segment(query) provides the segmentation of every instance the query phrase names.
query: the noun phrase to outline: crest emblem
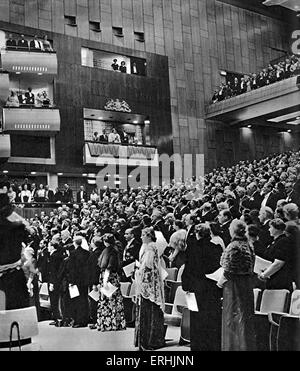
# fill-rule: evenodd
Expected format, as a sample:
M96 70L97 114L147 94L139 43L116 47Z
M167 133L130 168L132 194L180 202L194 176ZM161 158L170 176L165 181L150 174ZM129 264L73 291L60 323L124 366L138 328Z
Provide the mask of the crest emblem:
M105 110L115 111L122 112L126 112L130 113L131 111L131 110L127 102L123 100L124 101L120 101L119 99L114 100L110 98L104 107Z

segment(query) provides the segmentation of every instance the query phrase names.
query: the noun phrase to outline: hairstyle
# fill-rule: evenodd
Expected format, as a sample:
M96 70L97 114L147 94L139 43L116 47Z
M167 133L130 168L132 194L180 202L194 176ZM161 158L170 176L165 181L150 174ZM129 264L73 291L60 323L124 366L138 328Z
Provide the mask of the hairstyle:
M284 231L286 227L286 226L283 220L278 218L275 219L274 219L270 222L270 226L271 226L277 230L282 231Z
M103 237L103 241L111 245L114 245L115 241L115 239L114 235L110 233L106 233Z
M148 228L144 228L142 232L146 234L153 242L156 242L156 238L154 229L151 227L146 227Z
M200 238L209 238L210 236L210 229L208 225L203 223L196 225L195 229L198 234Z
M247 230L249 237L256 238L258 237L260 231L259 229L256 225L252 224L247 226Z
M244 238L245 237L246 229L246 223L243 222L243 221L236 219L235 219L231 222L230 227L230 234L234 237Z
M283 206L283 210L285 217L289 220L297 220L299 216L299 210L298 206L294 203L290 203Z
M263 206L260 210L260 211L265 213L265 214L268 219L272 219L274 215L274 213L272 209L270 207L266 206L264 208Z
M219 211L222 212L224 217L225 217L229 220L232 219L232 212L231 214L230 210L227 209Z
M179 229L183 229L184 227L184 223L180 220L175 220L174 223Z

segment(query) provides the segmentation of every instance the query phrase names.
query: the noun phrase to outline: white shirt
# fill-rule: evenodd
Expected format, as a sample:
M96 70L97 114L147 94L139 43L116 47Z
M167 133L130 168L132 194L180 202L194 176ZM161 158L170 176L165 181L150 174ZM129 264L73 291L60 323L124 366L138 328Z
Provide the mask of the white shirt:
M270 191L269 193L268 193L265 195L263 200L261 204L261 207L265 207L268 199L271 193Z

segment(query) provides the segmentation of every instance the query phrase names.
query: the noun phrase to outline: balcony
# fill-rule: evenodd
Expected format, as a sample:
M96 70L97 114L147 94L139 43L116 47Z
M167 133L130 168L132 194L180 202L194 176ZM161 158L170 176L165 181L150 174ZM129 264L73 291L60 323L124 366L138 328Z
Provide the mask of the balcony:
M3 108L3 117L2 121L3 125L2 129L4 133L16 134L20 134L48 136L53 136L60 131L60 114L58 108L42 107L41 108L27 107L26 106L21 108Z
M300 93L300 76L295 76L260 88L235 97L230 98L220 102L207 106L206 117L207 119L218 120L232 124L235 124L247 121L256 120L261 120L270 121L277 116L285 115L294 112L299 111Z
M2 64L1 66L3 71L20 74L21 73L34 74L57 75L57 56L56 52L49 52L27 51L1 49L1 56Z
M85 142L84 149L84 165L95 165L99 166L108 165L135 166L151 166L153 167L158 166L158 155L157 148L152 146L136 145L131 145L107 143L92 142L88 141L89 142Z
M0 135L0 164L2 161L6 161L11 155L11 151L10 136L8 135Z

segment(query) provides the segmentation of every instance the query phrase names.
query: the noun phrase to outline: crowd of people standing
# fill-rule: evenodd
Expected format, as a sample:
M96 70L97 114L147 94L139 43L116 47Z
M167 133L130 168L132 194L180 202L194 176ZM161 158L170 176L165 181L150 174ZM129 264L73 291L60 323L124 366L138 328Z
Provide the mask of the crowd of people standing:
M269 64L267 68L265 68L257 74L258 73L253 73L250 75L245 74L241 77L234 77L233 81L228 80L225 84L225 82L220 85L219 89L215 90L212 99L212 103L216 103L235 96L243 94L250 91L255 90L261 87L269 85L276 82L300 74L300 57L295 55L291 55L284 60L274 64Z
M166 267L184 267L182 278L183 291L195 293L199 312L191 312L191 350L254 350L256 346L254 322L253 288L270 289L289 289L300 288L299 268L299 242L300 172L299 163L300 151L271 156L261 160L243 161L230 168L215 169L202 179L190 179L161 186L140 188L133 190L113 190L105 189L100 200L70 205L62 204L48 215L43 211L36 217L28 221L26 247L33 267L30 271L28 288L35 304L34 274L49 287L53 324L57 326L89 327L101 331L125 330L126 324L121 287L121 282L129 282L135 285L136 327L134 344L142 350L156 349L164 346L164 309L167 293L163 272ZM272 262L268 269L256 275L253 270L256 255ZM225 270L217 283L206 277L221 266ZM135 267L129 276L125 274L124 268L133 263ZM13 262L16 257L7 262L1 254L0 266ZM0 277L0 291L7 288ZM1 205L1 214L9 206ZM111 295L105 295L113 286L114 290ZM99 295L96 301L88 296L95 296ZM5 212L1 220L5 224Z

